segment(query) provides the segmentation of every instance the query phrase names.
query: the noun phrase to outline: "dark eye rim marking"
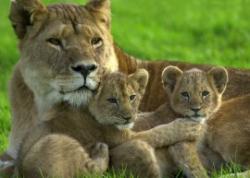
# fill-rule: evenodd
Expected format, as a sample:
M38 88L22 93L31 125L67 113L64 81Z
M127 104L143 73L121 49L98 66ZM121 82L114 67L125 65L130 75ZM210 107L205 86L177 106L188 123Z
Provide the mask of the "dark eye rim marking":
M186 91L182 92L181 91L181 95L184 97L189 98L190 96L188 92Z
M108 98L107 101L113 104L117 104L118 102L116 98L112 97L110 98Z
M95 49L99 48L103 46L103 39L100 37L93 37L91 40L91 44Z
M203 92L202 90L202 95L203 97L207 97L210 93L209 91L205 90Z
M55 46L63 47L62 46L62 41L58 38L50 37L52 38L48 38L46 41L51 44Z
M137 97L135 96L137 95L133 94L129 96L130 101L132 101Z

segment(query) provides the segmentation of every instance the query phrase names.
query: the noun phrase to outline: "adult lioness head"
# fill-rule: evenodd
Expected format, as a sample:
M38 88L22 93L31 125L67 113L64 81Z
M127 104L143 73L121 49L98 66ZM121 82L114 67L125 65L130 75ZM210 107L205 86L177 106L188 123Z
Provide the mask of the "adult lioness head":
M40 0L13 0L11 6L10 19L16 34L20 41L20 45L21 59L19 63L20 70L25 82L34 93L36 101L40 107L47 107L52 104L59 101L65 101L78 106L87 102L92 95L92 93L98 86L101 74L103 70L115 71L118 67L112 44L112 37L110 33L110 7L109 0L93 0L84 5L58 4L45 7Z
M128 76L122 73L117 72L106 75L103 78L97 93L94 97L89 104L89 109L92 114L99 123L105 125L109 125L117 127L119 129L132 128L134 124L137 114L139 105L145 91L147 85L148 79L148 72L144 69L138 69L136 72Z
M206 72L198 69L193 69L186 71L181 71L178 67L172 66L168 66L163 70L162 77L163 85L168 94L171 106L174 111L182 116L190 118L196 121L201 121L201 119L208 117L213 113L218 110L221 104L221 97L226 87L228 80L228 75L226 69L219 67L213 67L210 71Z

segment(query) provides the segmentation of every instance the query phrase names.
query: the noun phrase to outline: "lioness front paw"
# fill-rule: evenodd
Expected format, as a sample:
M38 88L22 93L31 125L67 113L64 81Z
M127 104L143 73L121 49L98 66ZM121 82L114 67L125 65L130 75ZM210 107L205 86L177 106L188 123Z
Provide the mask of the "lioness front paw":
M9 178L12 174L13 176L14 170L14 161L1 161L0 159L0 177L3 176L7 176L5 177L9 176Z

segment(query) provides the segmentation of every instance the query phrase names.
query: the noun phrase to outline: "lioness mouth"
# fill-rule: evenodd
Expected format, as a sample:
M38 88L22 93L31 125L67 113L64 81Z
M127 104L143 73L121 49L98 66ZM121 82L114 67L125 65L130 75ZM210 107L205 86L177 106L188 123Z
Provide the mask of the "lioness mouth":
M87 90L91 90L88 86L84 85L82 86L72 92L76 91Z
M62 91L61 89L60 93L62 94L66 94L71 93L80 92L84 90L94 91L92 90L88 87L89 86L83 85L82 86L74 90L66 91Z

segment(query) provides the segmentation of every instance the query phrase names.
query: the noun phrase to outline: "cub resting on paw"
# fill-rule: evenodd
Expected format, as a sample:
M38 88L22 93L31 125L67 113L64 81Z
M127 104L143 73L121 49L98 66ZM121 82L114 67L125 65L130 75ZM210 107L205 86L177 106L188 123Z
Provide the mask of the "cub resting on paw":
M142 177L159 177L159 166L156 161L153 148L165 146L176 143L180 141L193 140L197 137L198 129L197 124L192 122L179 119L167 125L162 125L147 131L137 132L133 132L129 129L132 127L137 115L139 105L147 84L148 78L148 73L144 68L129 76L119 73L114 73L106 75L103 79L96 94L90 102L87 108L78 109L69 105L61 104L54 107L49 113L47 117L47 121L41 124L30 132L25 139L19 152L18 162L17 166L20 174L26 177L39 177L41 174L50 177L71 177L78 174L101 173L107 170L109 160L108 149L107 145L99 142L107 143L111 150L111 156L116 153L114 148L118 145L126 147L131 144L139 144L144 146L140 153L146 164L151 166L150 170L144 170L139 168L135 170L130 171ZM115 167L119 167L119 161L111 160ZM177 131L182 128L182 132Z
M225 90L228 80L228 76L227 72L224 68L216 67L207 72L202 71L198 69L193 69L183 72L178 67L170 66L164 69L162 76L163 86L167 93L170 105L165 104L162 106L155 112L139 115L143 118L144 124L138 118L138 125L135 126L135 130L140 130L140 126L147 124L145 121L146 119L151 124L150 119L160 120L165 119L173 120L177 118L184 118L188 120L192 120L199 123L202 123L214 113L218 110L221 104L222 95ZM176 174L176 168L178 167L183 170L185 175L190 178L192 177L201 178L208 177L206 171L203 167L198 155L196 142L181 142L169 147L167 151L163 150L157 157L159 162L163 162L164 168L168 170L166 176L170 177ZM202 139L203 132L206 130L203 124L200 134L200 139ZM149 128L154 126L148 125Z

